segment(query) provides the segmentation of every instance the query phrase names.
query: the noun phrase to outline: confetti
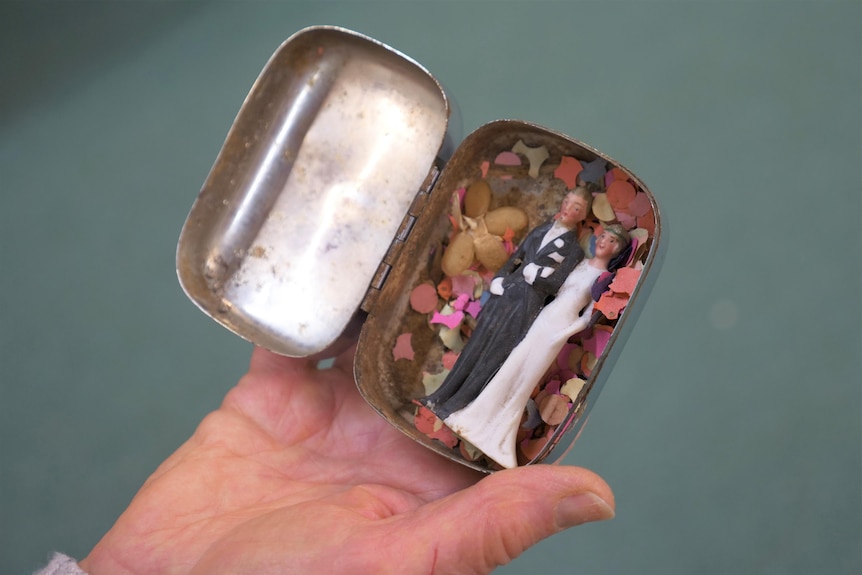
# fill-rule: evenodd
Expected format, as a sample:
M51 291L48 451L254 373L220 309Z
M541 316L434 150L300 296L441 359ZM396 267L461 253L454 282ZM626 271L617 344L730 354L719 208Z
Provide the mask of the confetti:
M449 350L448 352L444 353L441 361L443 366L447 371L451 369L454 365L455 361L457 360L458 354Z
M616 272L616 276L609 286L610 290L617 294L631 294L636 286L640 275L640 271L630 268L622 268Z
M478 278L476 275L464 274L460 274L451 278L451 295L460 296L464 294L472 295Z
M602 181L606 172L606 162L601 158L597 158L591 162L581 162L583 169L580 175L580 179L585 182L590 182L598 184Z
M576 371L580 363L582 357L584 353L584 349L580 345L572 344L569 346L563 348L569 350L565 358L565 362L561 367L561 369L567 369L570 371Z
M466 305L470 298L470 293L461 293L456 299L449 304L454 310L463 312ZM448 327L454 327L453 325ZM463 314L462 317L463 320Z
M396 343L393 349L393 355L395 360L406 359L412 361L414 358L415 353L412 347L412 333L403 333L396 338Z
M459 450L461 454L466 460L471 461L476 461L483 456L482 452L477 448L464 440L460 440Z
M602 354L610 338L613 328L605 325L595 325L592 334L589 338L584 339L583 346L585 350L598 357Z
M452 330L459 327L464 317L464 311L454 311L454 310L449 313L435 312L430 321L431 324L440 324Z
M446 348L459 353L464 347L465 343L461 336L461 333L459 329L451 329L445 326L441 326L438 336Z
M609 185L606 190L607 197L612 208L616 211L624 211L635 198L637 193L635 189L629 182L625 181L616 180Z
M432 374L427 372L423 372L422 377L422 381L426 396L431 394L438 389L449 372L449 367L443 371L436 374Z
M549 156L549 152L545 146L531 148L525 145L523 141L519 140L512 149L513 152L523 155L527 158L530 164L529 173L528 171L530 177L537 178L539 174L539 170L542 164L546 161Z
M626 306L629 298L617 296L611 292L605 292L594 306L594 309L599 311L607 318L613 320L617 319L620 313Z
M589 352L585 352L581 362L581 371L584 375L589 376L594 368L597 361L596 356Z
M592 212L598 219L604 222L609 222L616 219L616 215L605 193L600 193L595 195L592 205Z
M540 425L542 421L539 409L534 400L532 398L527 401L525 409L525 415L522 420L521 427L523 429L534 429Z
M555 177L563 181L568 189L574 188L577 184L578 175L582 172L583 167L579 161L575 158L567 156L562 156L560 164L554 171L554 177Z
M459 441L452 431L443 425L443 423L429 410L423 406L419 406L414 419L414 424L417 430L431 438L439 440L448 447L455 447Z
M435 311L438 301L437 291L433 285L429 283L421 283L412 290L410 297L410 304L413 310L422 314L426 314Z
M553 379L547 383L545 387L545 391L550 394L558 394L560 388L561 382L557 379Z
M631 201L627 207L626 212L636 217L642 217L649 213L651 209L651 205L649 199L645 193L641 192L637 192L634 199Z
M565 418L569 410L569 405L565 398L554 394L549 394L543 400L539 407L542 420L551 425L559 425Z
M637 221L635 217L625 212L619 211L621 212L617 212L617 218L620 224L622 224L626 229L630 229L636 227Z
M654 231L655 219L649 197L628 173L600 158L588 162L569 156L550 156L544 145L533 149L520 140L508 151L493 153L474 170L471 179L458 182L463 187L453 193L448 215L453 226L435 261L442 261L442 279L432 271L430 275L438 284L427 281L417 284L410 293L410 308L424 315L437 332L437 346L431 354L421 354L428 370L422 372L422 383L427 395L437 390L453 367L475 326L483 305L490 296L488 289L496 265L498 246L508 255L515 252L522 232L536 215L533 204L519 205L522 195L532 193L531 187L545 185L544 181L529 181L526 177L544 178L559 190L564 184L568 190L588 182L595 184L592 216L579 228L578 241L590 258L595 252L595 240L609 224L621 224L632 236L631 255L623 268L606 276L592 291L595 311L604 315L596 324L570 336L547 371L531 390L522 413L515 442L520 464L534 460L549 447L550 440L580 402L585 401L596 366L611 341L616 321L627 306L631 291L637 286ZM417 428L425 435L450 447L454 456L496 469L498 465L484 456L476 446L460 438L425 408L414 412ZM413 359L412 341L403 333L392 354L401 359ZM524 166L519 169L490 169L494 166ZM414 331L428 324L417 322ZM511 177L517 181L504 184Z
M494 161L495 164L500 165L513 166L517 166L521 165L521 161L520 157L516 154L509 151L505 151L498 154Z
M628 176L621 168L614 167L606 173L604 179L606 189L613 181L628 181Z
M546 435L536 439L528 439L521 442L520 447L521 451L527 460L531 461L537 457L547 445L550 439L550 435Z
M645 229L648 233L650 237L654 236L655 232L655 219L653 211L651 207L646 214L637 218L637 223L638 227Z
M576 402L581 391L584 387L586 383L582 378L571 378L561 387L561 393L567 396L572 402Z

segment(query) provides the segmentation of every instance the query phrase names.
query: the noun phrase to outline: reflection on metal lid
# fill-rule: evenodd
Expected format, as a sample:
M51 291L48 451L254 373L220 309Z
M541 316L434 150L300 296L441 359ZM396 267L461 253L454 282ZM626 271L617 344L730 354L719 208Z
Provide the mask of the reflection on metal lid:
M335 28L312 28L293 36L274 54L248 95L182 232L177 258L179 278L190 298L209 315L246 339L285 355L302 356L318 353L336 340L356 312L379 265L444 141L449 106L439 85L424 69L394 50L358 34Z

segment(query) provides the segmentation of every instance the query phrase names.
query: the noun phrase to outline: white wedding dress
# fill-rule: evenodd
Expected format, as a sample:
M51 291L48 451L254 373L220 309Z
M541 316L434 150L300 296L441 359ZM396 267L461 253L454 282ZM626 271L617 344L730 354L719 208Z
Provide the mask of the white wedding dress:
M551 303L544 307L521 341L475 400L462 409L451 414L443 421L450 429L502 466L512 468L517 466L516 437L525 407L532 391L554 361L570 336L586 328L591 316L591 286L604 270L592 265L585 259L570 274Z

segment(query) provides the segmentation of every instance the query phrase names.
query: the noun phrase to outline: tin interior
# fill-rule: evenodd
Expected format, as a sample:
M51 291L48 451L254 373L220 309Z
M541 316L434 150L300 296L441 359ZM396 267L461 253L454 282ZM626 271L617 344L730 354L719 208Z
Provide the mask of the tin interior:
M247 96L183 228L176 255L179 280L187 295L206 313L242 337L286 356L307 356L320 352L334 343L356 315L369 284L438 153L446 133L449 107L442 89L429 73L407 57L369 38L339 28L321 27L304 30L286 41L270 59Z
M518 206L529 215L528 230L554 216L568 187L554 174L564 155L587 163L600 158L607 162L607 167L620 169L636 189L647 195L651 215L643 223L650 228L649 239L639 248L636 265L641 269L640 278L623 315L611 323L612 334L602 353L591 362L585 385L562 422L544 430L539 447L534 446L529 457L521 453L518 464L528 464L562 456L581 428L634 322L661 260L660 212L652 194L634 175L612 159L581 143L538 126L516 121L498 121L483 126L469 136L455 152L442 174L400 255L398 265L394 266L362 330L355 366L357 384L368 401L384 417L410 437L443 455L480 471L489 472L500 468L498 464L459 445L451 447L417 429L417 408L413 401L426 394L423 378L443 371L442 359L447 350L438 335L441 326L429 324L432 314L420 313L411 308L409 299L414 288L423 283L437 285L445 278L439 263L454 230L449 218L452 193L482 178L481 167L485 161L488 170L485 178L492 190L491 209L502 206ZM529 162L522 156L521 166L505 166L494 163L498 154L512 150L519 140L531 148L545 146L550 154L534 178L528 174ZM414 358L395 359L394 350L398 336L410 333ZM436 310L440 310L444 302L442 296Z

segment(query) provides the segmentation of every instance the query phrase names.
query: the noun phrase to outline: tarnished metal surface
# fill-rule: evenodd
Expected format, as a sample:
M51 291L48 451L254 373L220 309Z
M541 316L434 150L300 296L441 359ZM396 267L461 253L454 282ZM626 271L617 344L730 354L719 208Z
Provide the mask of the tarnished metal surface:
M441 87L424 69L405 56L369 38L339 28L323 27L304 30L285 42L271 58L245 100L183 229L177 252L178 275L185 292L203 311L242 337L285 355L306 356L320 352L334 343L357 312L372 279L434 162L446 134L449 107Z

